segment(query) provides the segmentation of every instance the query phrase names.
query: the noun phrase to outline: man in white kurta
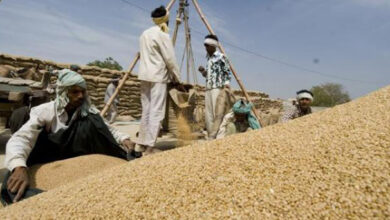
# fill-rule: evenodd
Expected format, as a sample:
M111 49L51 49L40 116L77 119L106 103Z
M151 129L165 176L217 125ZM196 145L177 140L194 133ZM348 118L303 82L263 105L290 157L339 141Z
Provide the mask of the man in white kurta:
M117 112L119 101L118 95L114 100L109 109L107 115L107 119L111 125L115 120L117 115ZM107 104L109 100L114 93L118 85L120 79L116 78L112 80L111 81L106 90L105 94L104 103Z
M140 38L140 63L138 79L141 81L141 94L142 112L140 129L138 139L136 142L138 145L136 150L141 151L145 151L144 155L156 152L155 145L160 129L161 123L165 116L165 112L167 95L167 84L172 81L178 82L180 78L179 68L177 64L173 45L168 33L167 22L168 24L169 14L164 7L156 8L152 13L152 17L156 26L150 28L143 32Z
M17 201L23 197L25 191L28 187L29 183L27 167L31 165L69 158L82 155L98 153L119 157L125 159L126 157L126 152L130 152L135 148L128 135L121 133L114 128L106 124L100 116L98 110L91 104L86 91L87 86L86 82L81 75L68 69L64 69L59 72L57 83L55 100L38 106L31 109L30 118L17 132L13 134L6 147L5 165L10 172L9 179L2 185L8 188L7 196L15 198L8 198L7 204Z

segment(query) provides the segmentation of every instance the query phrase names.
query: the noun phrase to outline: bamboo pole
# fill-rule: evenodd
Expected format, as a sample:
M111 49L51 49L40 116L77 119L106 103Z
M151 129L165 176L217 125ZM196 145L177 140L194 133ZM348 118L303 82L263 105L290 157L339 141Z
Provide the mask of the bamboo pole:
M130 65L128 70L123 77L120 82L118 86L115 91L106 104L100 114L103 118L104 116L105 115L112 104L114 100L119 93L121 89L124 85L127 79L133 70L140 58L140 53L138 52ZM176 0L171 0L166 7L166 10L169 11L172 7Z
M172 0L167 4L166 9L167 11L171 11L170 10L175 2L176 2L176 0Z
M173 46L175 46L177 38L179 26L181 23L180 16L181 18L181 13L180 8L178 12L179 13L177 13L175 26L173 34L172 39Z
M193 3L201 19L210 33L211 34L215 35L215 33L211 27L211 26L207 20L198 3L197 0L192 0ZM243 84L231 62L229 62L230 67L234 76L244 95L248 102L250 100L249 96L244 87ZM253 105L252 109L254 113L260 124L261 124L260 119L258 115L255 107ZM226 53L220 42L219 46L219 50L220 49L222 53L226 55Z

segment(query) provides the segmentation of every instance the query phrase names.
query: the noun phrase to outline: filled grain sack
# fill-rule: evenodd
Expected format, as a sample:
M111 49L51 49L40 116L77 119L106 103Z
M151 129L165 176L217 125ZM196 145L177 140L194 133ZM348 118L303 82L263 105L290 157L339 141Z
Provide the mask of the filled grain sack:
M266 127L260 130L230 136L224 139L206 142L161 153L142 158L54 189L6 208L0 211L0 219L14 218L19 219L27 218L44 219L66 218L83 219L219 219L233 218L240 219L385 219L390 217L390 86L355 101L313 114L285 123Z
M29 168L30 180L30 186L33 188L38 188L44 190L50 190L58 187L62 185L67 184L81 178L85 178L87 176L101 172L106 169L126 163L128 161L113 157L104 155L96 154L92 154L94 155L89 155L72 158L39 165L35 165Z

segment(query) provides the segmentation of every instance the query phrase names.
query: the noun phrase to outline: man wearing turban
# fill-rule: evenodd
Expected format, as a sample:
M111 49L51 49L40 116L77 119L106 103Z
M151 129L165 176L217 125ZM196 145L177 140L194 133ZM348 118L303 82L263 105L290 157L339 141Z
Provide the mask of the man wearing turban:
M256 130L261 128L259 123L255 116L253 115L252 110L252 104L247 102L243 100L239 100L232 106L232 111L225 116L218 131L217 139L223 138L229 135L246 132L250 130Z
M282 122L285 122L301 117L312 113L311 104L312 103L314 98L313 93L307 90L301 90L297 92L297 96L296 98L297 102L298 103L293 106L293 108L287 110L284 114L281 119Z
M208 139L215 139L217 134L218 129L226 112L221 114L217 110L225 108L228 112L232 106L227 99L231 96L230 95L226 96L225 94L230 92L230 86L231 72L229 64L227 57L218 50L218 37L214 35L207 35L205 38L204 44L207 54L207 64L205 69L203 66L199 66L199 70L206 79L205 108L205 119L206 127L208 135Z
M155 153L159 151L155 146L162 122L165 116L167 95L167 87L168 83L175 83L179 84L180 76L173 45L168 33L169 12L162 6L153 11L151 15L155 26L144 31L140 37L140 63L138 77L140 81L142 112L140 128L136 148L137 152L143 152L144 155Z
M1 193L2 197L2 202L6 201L7 204L17 201L26 196L24 192L28 189L29 181L27 167L38 164L89 154L103 154L126 159L128 153L133 150L134 145L130 140L129 136L119 132L105 123L99 114L99 111L91 104L86 91L87 86L85 81L81 75L68 69L64 69L59 71L56 89L56 96L55 100L38 106L31 109L29 120L15 133L11 137L6 146L5 165L10 171L3 184Z

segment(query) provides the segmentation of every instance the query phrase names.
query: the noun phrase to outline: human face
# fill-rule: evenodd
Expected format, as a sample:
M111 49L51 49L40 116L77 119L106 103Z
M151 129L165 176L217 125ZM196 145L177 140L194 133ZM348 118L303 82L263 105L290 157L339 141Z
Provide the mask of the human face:
M209 56L211 56L215 53L216 49L214 46L211 46L207 44L204 45Z
M68 95L69 101L68 105L71 107L76 108L80 107L83 103L85 99L86 95L86 90L83 88L79 86L76 85L71 87L68 90Z
M312 101L310 99L306 98L303 98L299 100L299 105L301 109L305 110L309 108L310 106Z
M247 114L235 113L234 113L236 121L237 122L244 122L246 121L248 117Z
M116 86L117 87L119 83L119 81L113 81L114 86Z

